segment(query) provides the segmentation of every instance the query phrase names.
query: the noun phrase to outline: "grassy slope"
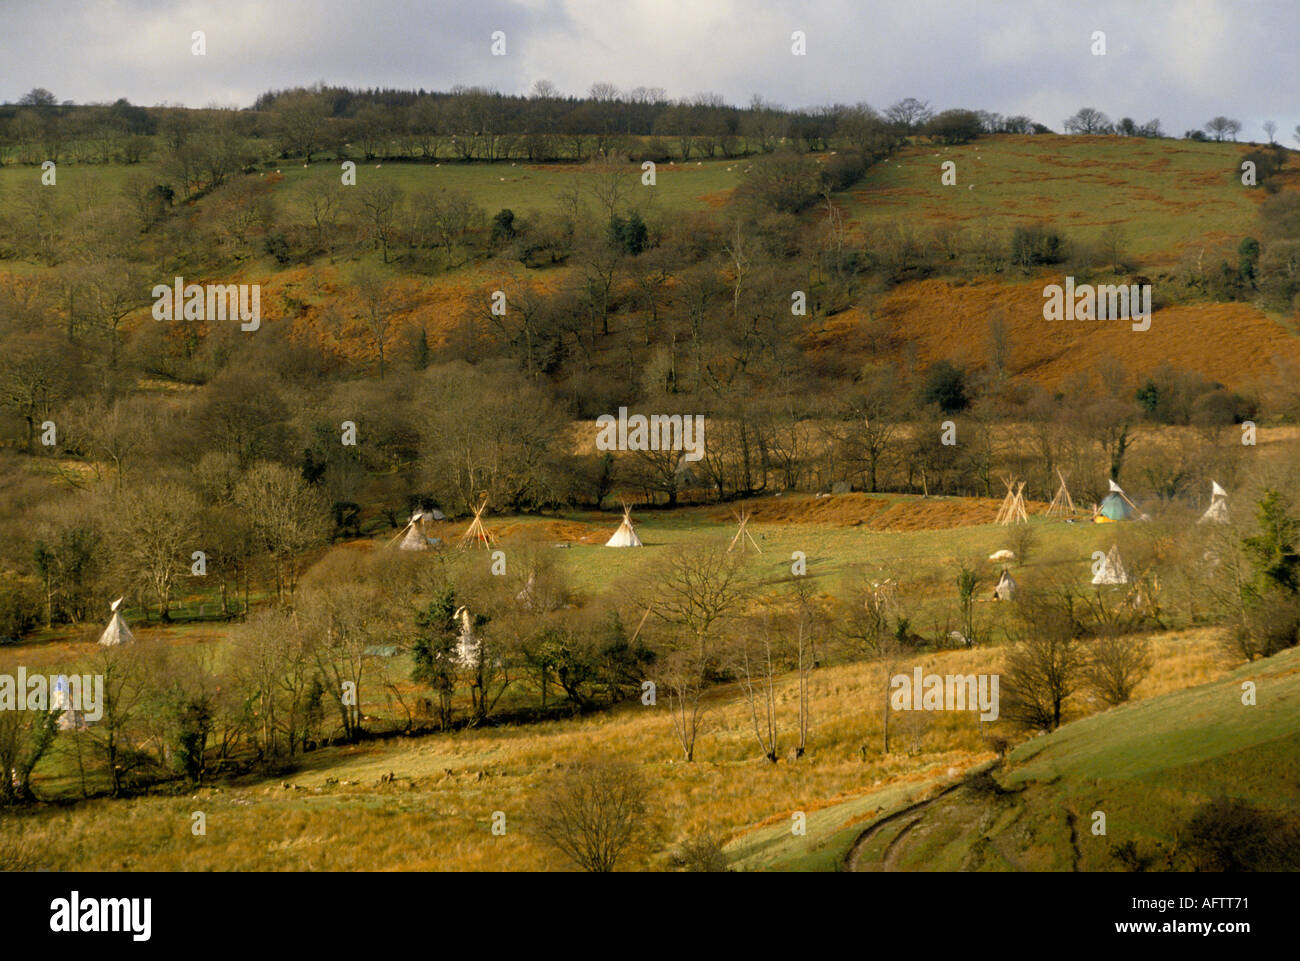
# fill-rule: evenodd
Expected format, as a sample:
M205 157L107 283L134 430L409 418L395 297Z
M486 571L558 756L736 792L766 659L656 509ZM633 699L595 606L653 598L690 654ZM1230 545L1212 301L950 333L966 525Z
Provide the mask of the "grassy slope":
M1265 195L1242 186L1232 170L1248 145L1091 137L1030 137L1006 136L952 148L915 146L873 169L845 202L849 218L861 236L901 223L923 235L931 228L956 226L972 236L987 228L1002 234L1021 224L1040 222L1063 228L1072 241L1094 244L1107 226L1120 223L1125 231L1127 256L1150 276L1174 267L1184 255L1203 253L1210 264L1236 260L1236 243L1255 229L1255 208ZM990 317L1001 316L1007 327L1010 373L1055 388L1073 372L1091 369L1107 358L1119 358L1130 371L1147 372L1167 362L1240 389L1271 370L1276 359L1300 365L1300 344L1288 319L1272 317L1245 303L1174 305L1158 312L1149 331L1134 332L1126 321L1047 323L1042 318L1044 284L1063 282L1064 269L1026 276L1015 270L995 280L953 283L938 279L902 284L869 309L864 304L829 319L812 335L835 350L872 359L875 322L916 342L914 360L920 366L954 356L967 365L986 361ZM957 186L942 186L940 165L948 159L957 162ZM1292 170L1283 177L1292 186L1300 174Z
M759 760L746 706L734 685L712 695L694 764L681 763L666 708L629 705L604 713L576 719L325 749L300 758L299 769L181 795L93 801L70 807L51 807L21 814L21 833L47 852L49 868L98 870L249 869L439 869L482 870L562 868L564 863L539 843L529 821L536 794L554 767L590 751L616 753L636 763L649 782L661 825L661 843L627 867L663 868L666 850L688 835L707 829L729 840L743 867L788 866L791 855L805 868L830 869L865 817L917 796L991 758L970 714L931 716L918 754L879 752L880 677L873 665L856 663L818 669L812 676L812 725L808 756L797 762L788 761L795 710L793 678L783 678L777 694L783 760L775 765ZM1143 685L1140 696L1152 696L1220 673L1212 633L1201 630L1154 640L1163 672ZM961 673L991 670L1001 661L999 648L924 654L917 662L927 671ZM798 810L808 815L808 835L790 837L791 814ZM189 833L193 811L207 814L208 834L198 839ZM494 810L507 813L507 835L492 837L490 823Z
M1128 252L1149 275L1170 268L1185 254L1203 251L1210 262L1235 258L1236 243L1254 227L1254 212L1264 193L1244 188L1232 171L1247 145L1105 137L997 136L959 147L912 146L871 170L863 182L841 197L851 226L865 239L878 227L902 223L924 235L930 227L951 226L1004 233L1017 224L1039 221L1059 225L1076 241L1092 244L1109 224L1125 225ZM1071 371L1092 368L1106 357L1119 357L1131 370L1146 371L1167 361L1238 388L1273 372L1275 360L1300 366L1300 344L1286 325L1246 304L1177 305L1160 312L1149 332L1132 332L1125 322L1063 322L1047 328L1041 316L1043 284L1062 280L1057 274L1028 277L1017 272L980 283L912 282L833 317L815 320L808 341L860 362L875 359L876 323L917 342L914 354L887 359L924 365L952 355L977 366L986 359L989 317L1001 314L1008 326L1010 372L1056 388ZM449 188L469 192L490 215L507 206L522 216L558 206L565 191L589 182L590 165L360 163L359 184L391 183L408 195ZM564 285L571 269L528 271L510 261L493 261L402 281L409 305L398 321L424 327L435 345L443 342L483 291L523 284ZM285 312L279 294L305 302L308 314L294 324L306 335L332 339L316 316L330 302L350 312L350 267L336 262L281 268L264 256L242 266L240 279L263 284L268 323ZM637 164L624 168L629 200L650 199L650 216L670 221L677 212L718 208L741 181L748 160L716 160L660 166L655 188L641 187ZM294 222L309 219L303 203L308 185L339 176L336 163L266 166L277 205ZM128 174L150 167L63 165L59 172L59 199L68 205L95 184L102 193L117 193ZM0 167L0 197L18 198L40 175L34 167ZM958 186L941 186L939 164L950 159L957 163ZM342 355L355 354L368 339L343 335L334 346ZM7 262L6 273L49 273L29 265ZM1283 178L1294 185L1300 171L1290 171Z
M1052 222L1079 240L1095 241L1107 224L1125 225L1131 251L1150 266L1171 264L1180 250L1197 241L1238 239L1251 221L1259 195L1243 187L1232 171L1248 145L1105 137L1048 136L1000 136L957 147L915 146L870 171L864 183L853 189L848 214L864 231L906 217L913 226L951 225L1005 231L1028 222ZM940 165L949 159L957 164L957 185L942 186Z
M533 165L518 163L466 164L443 162L438 164L390 163L378 165L358 162L357 186L384 183L394 185L409 197L422 191L454 190L467 193L491 215L507 207L521 217L531 211L545 211L559 206L562 193L585 186L594 167L565 164ZM655 206L667 212L705 208L739 183L746 161L704 161L659 165L654 188L640 186L640 164L622 165L628 196L634 204L652 198ZM296 217L308 216L303 203L306 187L313 181L337 183L340 173L337 163L315 163L306 169L298 162L277 167L284 179L276 187L276 196Z
M391 184L409 197L422 191L453 190L467 192L491 215L505 207L522 216L531 211L544 211L557 207L564 192L585 185L596 166L565 164L533 165L509 162L464 164L448 160L437 164L391 162L379 164L357 161L357 186ZM747 161L708 160L658 165L654 189L640 186L640 164L622 165L630 198L635 202L651 201L659 209L674 212L716 206L741 180ZM266 164L253 177L271 176L277 201L289 218L305 221L310 217L305 204L306 188L313 182L341 185L339 163L318 161L306 167L300 162L286 161L280 165ZM155 175L158 167L148 162L137 165L82 165L68 162L57 167L59 195L74 198L81 192L98 191L101 197L115 197L132 174ZM11 165L0 167L0 198L18 199L30 185L40 185L40 167Z
M1195 805L1216 796L1238 797L1267 808L1292 809L1300 782L1300 651L1292 650L1268 660L1240 667L1224 679L1125 706L1079 720L1046 737L1026 742L1011 754L1008 768L996 777L1008 793L994 795L963 789L935 802L892 848L892 866L904 870L1114 870L1111 849L1122 841L1169 844ZM862 868L875 865L910 820L902 818L874 836L864 849ZM1258 686L1257 706L1242 705L1242 684L1250 680ZM1106 836L1090 833L1094 811L1106 813Z

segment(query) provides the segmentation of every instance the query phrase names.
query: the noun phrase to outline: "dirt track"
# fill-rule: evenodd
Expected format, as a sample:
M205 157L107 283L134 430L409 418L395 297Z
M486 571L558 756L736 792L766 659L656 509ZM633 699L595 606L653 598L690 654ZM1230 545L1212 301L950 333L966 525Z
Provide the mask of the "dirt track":
M963 782L959 782L944 789L932 797L908 806L877 821L861 833L853 844L844 860L844 870L852 872L894 871L897 860L895 847L911 830L921 818L919 813L930 805L961 787ZM905 825L887 847L883 859L879 864L863 865L859 863L860 859L861 849L885 827L893 822L913 816L917 814Z

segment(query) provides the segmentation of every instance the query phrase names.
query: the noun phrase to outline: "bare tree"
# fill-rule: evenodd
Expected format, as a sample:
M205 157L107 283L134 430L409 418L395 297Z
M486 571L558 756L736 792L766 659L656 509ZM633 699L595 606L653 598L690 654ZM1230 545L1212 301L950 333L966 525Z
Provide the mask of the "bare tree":
M401 194L398 189L387 183L380 183L362 188L359 197L359 203L373 235L376 245L381 249L383 261L386 265L389 261L389 248L394 239L396 228L398 210L401 204Z
M743 554L729 553L721 544L710 547L680 550L672 556L653 585L653 594L646 606L674 629L665 655L661 660L662 680L667 687L674 728L686 761L692 761L704 709L703 696L705 689L717 670L722 629L727 619L736 613L747 594L747 581Z
M112 465L115 491L123 489L130 467L143 457L145 451L154 439L157 428L157 409L146 397L127 396L105 406L85 398L73 406L69 432L74 444L92 463L98 478L103 461Z
M1108 133L1112 128L1111 121L1105 113L1090 107L1084 107L1071 117L1065 120L1064 129L1066 133L1087 135Z
M545 787L539 799L536 821L542 838L582 870L598 873L611 872L624 859L649 840L652 828L648 800L648 788L638 769L627 761L606 757L590 757L573 764Z
M1115 274L1119 274L1123 267L1122 262L1126 247L1126 234L1123 224L1116 223L1107 226L1101 233L1099 243L1101 252L1108 262Z
M591 195L607 222L617 216L626 203L633 190L634 181L624 167L614 164L599 166L589 179L588 186Z
M248 520L263 550L271 560L275 577L277 597L282 600L293 594L305 552L325 541L330 531L330 517L321 494L304 481L299 473L277 464L262 461L250 468L236 484L233 496L235 504Z
M378 362L380 379L384 379L387 349L391 334L392 318L409 306L396 282L385 280L378 270L364 263L353 275L362 320L370 335Z
M329 250L334 246L333 236L337 225L343 195L337 181L332 178L313 179L305 188L305 203L307 212L310 216L313 240L316 247Z
M692 836L682 843L672 856L672 863L685 872L718 873L730 872L729 859L725 851L723 839L713 833L706 831Z
M271 109L272 124L284 150L300 155L309 163L313 153L318 147L330 110L330 99L321 89L301 89L287 92L277 97Z
M903 662L905 654L902 638L906 631L907 620L897 611L896 586L892 578L876 579L867 576L856 593L848 615L841 623L840 629L848 640L860 649L863 654L875 662L875 672L880 685L882 712L882 753L888 754L890 750L890 726L891 716L890 695L892 679Z
M932 112L927 102L910 97L899 101L889 107L885 111L885 118L907 133L912 133L920 129L932 117Z
M1112 631L1108 631L1095 641L1088 655L1085 671L1085 678L1092 690L1108 704L1117 705L1129 700L1134 690L1148 674L1153 664L1149 642L1141 637L1123 637Z
M416 195L414 201L416 230L421 236L430 235L445 252L448 266L455 267L460 265L456 258L456 249L467 233L484 222L485 214L468 193L444 190L437 193L429 191Z
M114 507L117 528L121 534L120 557L129 572L129 579L145 581L157 606L160 619L170 620L169 606L173 585L184 569L184 562L198 545L201 506L191 490L175 483L153 481L136 487L120 497Z
M102 717L91 729L109 780L113 796L119 796L126 784L126 776L143 761L141 754L132 747L129 731L138 717L147 694L148 660L152 653L142 641L133 644L99 648L95 651L93 672L103 677L103 692Z
M1212 135L1216 141L1222 141L1230 137L1235 140L1235 136L1241 129L1240 122L1224 116L1220 115L1206 123L1204 129Z
M317 670L325 682L323 694L336 706L345 739L352 742L360 734L362 726L361 696L366 664L365 652L381 633L375 595L366 585L357 582L355 569L344 572L355 576L338 582L328 579L309 593L305 590L296 612L297 626L306 633Z
M1085 653L1076 635L1078 625L1074 616L1075 596L1069 587L1033 595L1022 594L1019 603L1020 625L1007 632L1014 640L1003 675L1001 715L1030 729L1055 730L1061 723L1066 699L1076 690L1082 678L1085 665Z
M764 758L774 764L779 760L778 731L776 704L776 688L777 659L774 655L774 634L779 628L773 624L773 614L770 610L761 628L755 632L743 631L737 643L737 659L741 673L742 687L749 710L754 733Z

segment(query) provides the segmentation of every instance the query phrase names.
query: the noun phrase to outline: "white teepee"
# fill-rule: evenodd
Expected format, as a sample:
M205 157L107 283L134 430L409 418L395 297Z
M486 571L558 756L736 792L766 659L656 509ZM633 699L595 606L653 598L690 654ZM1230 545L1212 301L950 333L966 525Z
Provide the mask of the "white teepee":
M1091 582L1095 585L1110 585L1125 584L1129 582L1129 577L1119 554L1117 545L1114 545L1101 561L1094 574Z
M429 549L429 540L423 531L423 524L426 515L417 510L412 516L406 527L394 538L394 542L400 538L397 549L407 551L424 551Z
M1204 523L1208 522L1219 523L1229 523L1229 515L1226 491L1216 482L1212 481L1212 499L1210 505L1197 523Z
M98 640L99 644L105 646L115 646L134 642L134 636L118 611L124 597L120 597L111 604L112 618Z
M1001 575L993 593L993 600L1013 600L1018 589L1017 583L1007 570L1003 568Z
M630 516L630 508L624 503L623 508L624 513L621 524L611 538L606 542L605 547L642 547L643 544L636 532Z
M515 600L528 609L532 609L534 605L533 595L535 582L535 577L534 573L530 573L524 586L516 595Z
M59 675L55 682L51 702L51 710L62 711L57 722L57 726L60 731L85 730L86 724L82 712L74 707L71 696L69 682L66 675Z
M460 629L456 652L456 663L462 668L468 670L474 670L479 667L481 659L481 643L474 634L471 615L463 605L457 609L454 616L460 623Z

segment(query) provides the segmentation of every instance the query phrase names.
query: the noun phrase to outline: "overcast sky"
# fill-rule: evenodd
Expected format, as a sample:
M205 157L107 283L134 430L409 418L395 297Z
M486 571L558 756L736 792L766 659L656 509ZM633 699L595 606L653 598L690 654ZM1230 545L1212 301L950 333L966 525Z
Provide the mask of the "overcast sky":
M1029 116L1059 131L1064 118L1085 104L1140 123L1157 116L1176 135L1221 113L1243 121L1242 139L1263 139L1260 123L1273 118L1288 137L1300 120L1295 43L1300 34L1300 0L638 0L481 0L445 2L398 0L0 0L0 101L14 101L35 85L51 89L60 100L111 101L123 95L136 104L248 105L264 90L322 81L341 85L444 89L462 83L522 94L538 79L549 79L566 93L583 93L595 82L663 87L672 98L713 91L740 105L756 93L788 107L862 100L880 108L907 95L926 99L936 108L961 106ZM191 55L191 33L206 32L207 55ZM806 33L807 56L791 55L791 33ZM507 55L491 56L492 33L505 32ZM1107 55L1091 54L1092 33L1105 31Z

